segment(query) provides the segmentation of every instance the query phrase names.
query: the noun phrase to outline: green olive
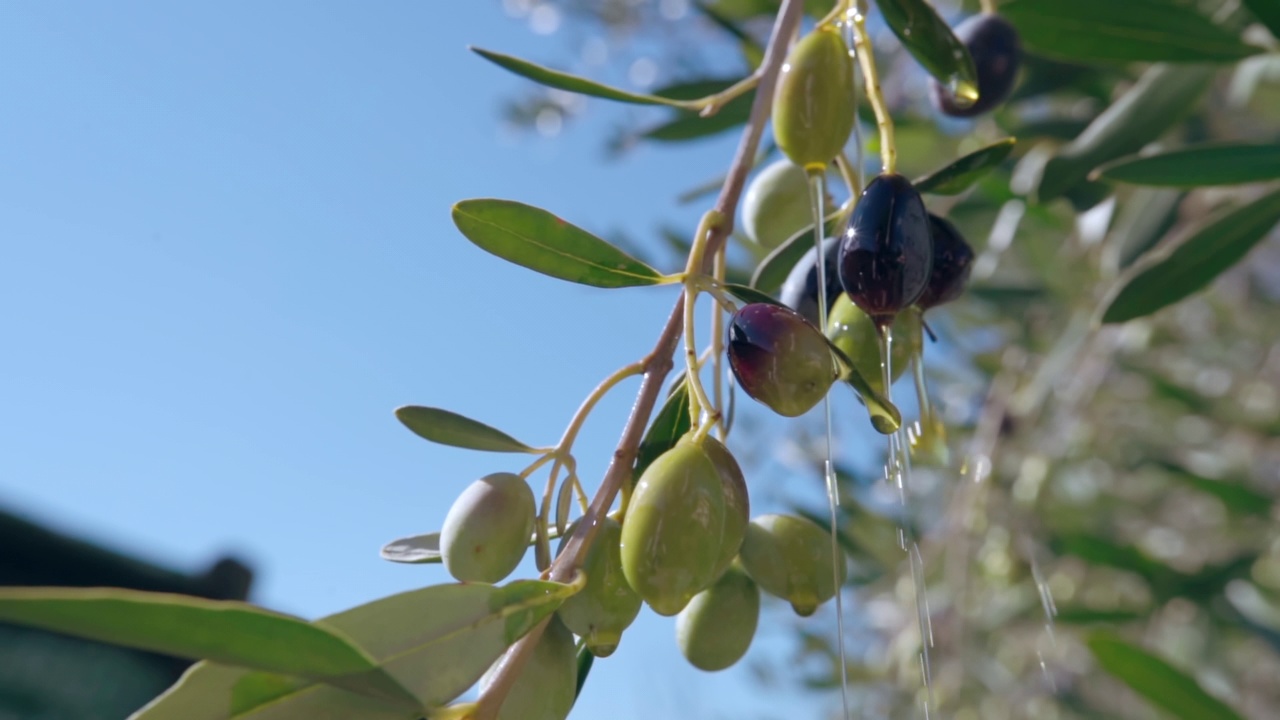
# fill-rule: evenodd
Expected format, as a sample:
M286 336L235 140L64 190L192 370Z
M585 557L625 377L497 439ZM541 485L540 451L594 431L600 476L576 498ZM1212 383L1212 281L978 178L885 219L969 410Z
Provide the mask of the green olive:
M779 245L813 222L809 195L808 182L804 169L783 158L767 166L758 172L747 187L742 199L742 228L747 235L765 250L770 250Z
M772 109L773 130L778 146L792 162L808 171L822 171L843 148L851 134L855 119L855 102L852 58L840 33L831 27L818 28L797 42L788 55L779 78Z
M843 583L847 570L843 551L834 556L830 533L809 520L796 516L772 514L758 517L750 522L740 553L742 567L764 591L790 602L797 615L810 616L821 603L834 597L838 585ZM839 575L839 584L833 581L833 563Z
M830 310L826 334L831 343L852 361L854 367L879 394L885 393L881 363L881 339L871 318L853 303L847 295L841 294ZM921 327L919 313L913 310L897 313L890 329L892 344L891 363L892 379L895 383L906 371L912 358L919 350Z
M573 635L557 618L552 617L527 662L512 686L497 715L497 720L564 720L568 715L576 699L577 685L577 655ZM488 686L499 664L495 663L481 680L482 693Z
M698 594L678 616L676 628L678 643L683 654L695 667L707 671L717 671L730 667L744 656L750 645L757 627L760 607L760 592L758 586L737 564L729 568L714 585Z
M726 447L718 440L708 435L702 441L702 446L720 474L725 506L725 518L719 557L712 575L713 581L724 573L738 553L744 537L750 514L748 493L745 481L740 465Z
M621 544L622 567L628 584L660 615L673 616L683 609L692 597L711 582L719 559L724 527L725 503L720 471L703 448L686 438L651 463L638 480L622 523Z
M556 612L567 628L583 638L586 645L596 657L606 657L615 651L623 631L637 618L642 602L640 596L632 589L623 575L620 546L622 529L620 524L612 518L605 518L587 555L583 567L587 580L583 589L563 602ZM564 546L571 530L561 538L560 551Z
M464 490L449 510L440 533L440 548L444 564L451 575L460 581L495 583L500 581L514 570L525 553L534 528L536 505L532 491L521 477L508 471L488 475L474 482Z

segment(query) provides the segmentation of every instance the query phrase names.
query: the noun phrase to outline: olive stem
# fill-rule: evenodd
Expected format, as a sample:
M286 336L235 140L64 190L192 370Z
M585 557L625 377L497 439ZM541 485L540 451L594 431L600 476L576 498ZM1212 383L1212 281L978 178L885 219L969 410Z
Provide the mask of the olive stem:
M982 13L989 14L996 14L997 6L996 0L981 0L980 5Z
M849 11L850 0L840 0L827 15L822 18L817 24L817 26L829 25L839 23L841 20Z
M855 170L853 165L843 152L835 157L836 164L841 176L850 192L850 199L841 206L837 217L850 215L857 202L857 198L861 195L862 190L858 174ZM838 222L837 227L842 223Z
M854 12L850 20L854 28L855 48L865 79L865 91L875 114L881 139L881 152L883 172L889 174L896 172L896 151L894 125L883 96L869 37L865 26L866 18L861 12Z
M708 416L707 422L714 425L719 419L719 406L713 404L701 382L694 321L696 304L699 288L704 282L703 268L706 263L707 240L712 229L719 225L724 218L714 209L704 214L698 226L691 247L685 273L684 336L686 363L686 378L690 391L690 413L695 429L700 429L703 423L701 415L704 410Z
M672 310L650 353L642 361L643 377L636 399L610 463L586 513L551 566L548 579L559 583L573 578L596 537L603 518L631 473L638 448L667 376L673 366L673 356L681 335L686 293L680 293ZM731 233L737 206L767 123L779 72L785 56L787 39L800 27L803 0L783 0L760 67L760 79L747 122L715 206L723 221L710 230L706 250L716 253ZM485 691L479 697L474 714L475 720L495 720L503 702L550 620L550 614L507 650Z
M720 92L694 102L700 106L699 115L705 118L716 114L724 105L756 87L760 80L760 73L757 71L739 81L733 85Z
M723 376L722 363L724 354L723 349L724 329L723 325L724 315L719 298L711 306L712 317L711 326L711 352L714 378L713 399L717 410L716 423L720 439L724 440L727 433L724 422L723 407ZM726 248L721 247L714 256L713 276L716 281L723 284L727 268Z

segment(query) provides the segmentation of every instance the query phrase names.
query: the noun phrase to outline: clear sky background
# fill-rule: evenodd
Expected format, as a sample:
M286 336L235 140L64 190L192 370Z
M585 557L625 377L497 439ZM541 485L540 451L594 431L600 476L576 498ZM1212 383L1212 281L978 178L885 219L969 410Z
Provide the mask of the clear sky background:
M397 566L378 559L378 547L395 537L438 529L455 494L481 474L520 468L521 459L432 446L400 427L391 410L409 402L447 407L496 425L532 444L553 444L580 400L601 377L647 352L674 298L672 288L601 291L563 283L506 264L466 243L448 219L451 202L475 196L508 197L546 207L587 228L651 237L659 218L691 224L700 208L678 208L675 193L727 167L734 138L672 148L643 147L620 162L605 162L601 148L614 117L600 100L559 139L504 133L499 103L527 86L464 50L468 42L546 61L565 60L566 45L505 16L498 2L48 2L0 7L0 504L47 524L168 566L197 572L221 552L238 553L256 569L255 601L314 618L392 593L449 579L439 566ZM712 676L688 667L675 647L673 623L645 611L613 658L597 664L574 718L815 717L833 698L762 685L746 663ZM583 478L594 487L620 429L636 385L630 382L603 404L577 446ZM774 602L749 660L771 652L785 665L793 620ZM768 504L769 491L753 487L753 505Z

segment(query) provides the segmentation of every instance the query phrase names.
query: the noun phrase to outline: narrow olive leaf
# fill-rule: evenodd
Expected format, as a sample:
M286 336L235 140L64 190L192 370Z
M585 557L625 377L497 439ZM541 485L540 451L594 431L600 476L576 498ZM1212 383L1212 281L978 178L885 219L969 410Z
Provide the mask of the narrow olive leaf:
M1229 706L1204 690L1194 678L1176 668L1161 658L1123 640L1110 633L1096 633L1087 640L1087 645L1102 668L1119 679L1154 705L1183 720L1242 720L1240 715Z
M680 101L655 95L633 93L569 74L547 68L516 57L475 47L469 47L470 50L487 60L515 74L534 81L545 86L576 93L631 104L681 106Z
M1118 323L1149 315L1200 290L1241 259L1280 221L1280 189L1247 204L1217 213L1191 229L1179 238L1155 250L1134 266L1134 272L1119 288L1107 303L1101 319L1103 323Z
M808 250L814 247L814 226L810 224L776 247L762 260L753 273L750 284L755 289L765 293L778 292L792 269ZM835 222L839 212L828 215L824 228L824 236L829 238L836 231Z
M1104 179L1140 185L1187 188L1217 185L1232 185L1280 179L1280 144L1216 143L1204 143L1153 155L1122 158L1099 167L1093 174Z
M454 204L452 215L455 225L472 242L488 252L514 263L553 277L596 287L611 288L651 285L662 282L661 274L602 239L581 229L542 209L513 201L494 199L471 199Z
M699 139L715 135L745 124L749 118L751 106L754 100L754 90L735 98L722 106L719 111L709 116L704 116L694 112L679 112L673 119L638 133L642 138L655 141L680 142Z
M678 440L690 431L691 424L688 389L683 379L673 386L662 407L648 429L637 450L636 461L632 475L633 480L638 479L652 462L675 445Z
M318 627L334 629L355 640L378 663L378 667L412 693L419 706L412 714L332 686L270 673L229 668L210 663L199 663L171 689L134 716L134 720L239 720L365 717L380 720L421 718L422 710L441 707L461 694L510 646L554 610L574 591L570 586L544 581L517 581L501 587L478 583L437 585L384 598L315 622Z
M1063 195L1087 178L1093 169L1106 162L1137 151L1160 136L1193 109L1210 84L1215 71L1212 66L1156 64L1149 67L1134 85L1088 125L1086 129L1045 164L1034 195L1038 202L1047 202Z
M579 696L594 663L595 655L586 647L584 646L579 650L577 662L577 673L575 693L575 702L578 695Z
M373 660L340 634L312 625L308 621L240 602L211 600L182 595L107 588L61 588L25 587L0 589L0 621L30 626L93 640L191 659L208 659L227 664L317 678L355 674L375 669Z
M754 288L734 283L726 283L724 287L730 293L739 299L746 303L762 303L774 305L781 305L780 301L769 295Z
M439 408L420 406L403 406L395 410L396 417L410 430L422 438L441 444L480 451L534 453L534 449L497 429L453 412Z
M1001 140L967 154L946 166L913 181L913 184L919 192L943 195L954 195L965 191L984 175L1004 161L1012 151L1016 143L1016 138L1009 137Z
M1028 48L1046 55L1076 62L1231 62L1261 52L1261 48L1244 43L1233 33L1217 25L1190 7L1165 0L1073 0L1069 3L1058 0L1013 0L1000 6L1000 13L1016 26L1023 42Z
M381 549L380 555L383 559L393 562L404 564L435 564L443 562L443 557L440 550L440 532L424 534L399 538L388 543ZM560 536L553 526L548 533L549 538L554 539ZM529 539L531 546L536 540L536 534Z
M973 60L964 44L956 37L946 22L940 17L927 0L877 0L877 4L889 27L919 64L944 86L957 95L972 94L975 100L977 96L977 75Z
M1260 23L1266 26L1275 38L1280 39L1280 4L1274 0L1243 0L1244 5Z

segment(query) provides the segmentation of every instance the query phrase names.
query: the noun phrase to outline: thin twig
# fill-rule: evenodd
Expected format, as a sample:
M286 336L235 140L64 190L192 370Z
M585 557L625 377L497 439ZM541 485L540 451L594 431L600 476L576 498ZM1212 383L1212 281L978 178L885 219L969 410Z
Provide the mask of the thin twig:
M643 361L644 373L636 400L600 486L588 510L550 569L549 580L568 582L581 565L601 523L633 467L638 447L666 378L673 365L672 357L683 329L684 293L680 294L651 352ZM724 219L709 232L705 259L713 258L732 231L737 206L771 110L772 99L788 41L798 28L803 4L801 0L786 0L780 10L760 68L760 79L747 124L714 208ZM502 704L550 619L549 617L512 646L503 658L490 683L477 702L474 717L478 720L494 720Z

